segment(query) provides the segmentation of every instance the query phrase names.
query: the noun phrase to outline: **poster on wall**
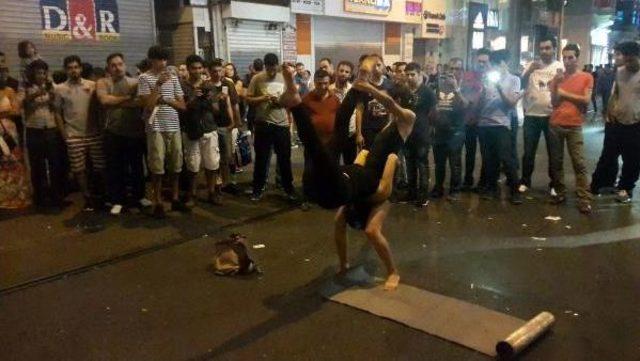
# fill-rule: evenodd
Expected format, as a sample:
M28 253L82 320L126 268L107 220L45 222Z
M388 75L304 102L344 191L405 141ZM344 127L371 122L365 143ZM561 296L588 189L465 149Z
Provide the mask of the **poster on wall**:
M361 13L375 15L381 15L385 16L389 14L391 10L391 6L392 0L344 0L344 10L347 12Z
M409 22L413 22L420 23L422 18L422 1L415 1L407 0L405 3L405 19Z
M421 38L434 39L442 39L446 37L446 5L444 0L435 0L431 1L423 1L422 22Z
M116 0L40 0L40 9L42 17L42 33L45 40L58 41L84 40L93 41L111 41L119 39L120 33L118 6Z
M291 12L296 13L310 14L317 15L324 15L324 0L291 0L290 4L291 8Z
M283 31L282 45L283 47L283 62L290 62L295 63L297 60L297 42L296 31L294 28L287 26Z

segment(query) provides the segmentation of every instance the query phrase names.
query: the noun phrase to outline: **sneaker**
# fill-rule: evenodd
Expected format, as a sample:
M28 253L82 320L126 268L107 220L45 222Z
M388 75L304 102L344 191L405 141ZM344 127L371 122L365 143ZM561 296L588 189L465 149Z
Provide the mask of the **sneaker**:
M483 190L479 192L480 198L484 200L495 200L500 199L500 192L497 190Z
M460 193L458 192L450 192L447 198L450 201L456 201L460 200Z
M171 206L171 211L175 211L185 213L189 213L193 210L186 205L186 204L179 201L172 201Z
M578 210L582 213L586 215L591 214L592 212L592 207L590 203L586 202L583 202L578 205Z
M207 202L210 204L214 205L219 206L223 204L221 200L220 194L217 192L213 192L215 193L210 193L207 199Z
M89 198L85 198L85 201L83 209L84 212L93 212L95 209L95 207L92 200Z
M559 195L558 194L554 188L551 188L550 191L550 193L549 193L551 197L555 197Z
M550 204L557 205L564 203L566 201L566 197L562 195L555 194L550 197L549 202Z
M511 193L511 197L510 200L511 204L515 205L519 205L523 204L523 201L521 193L519 191Z
M120 215L122 211L123 207L123 206L119 204L116 204L112 206L110 210L110 214L116 216Z
M143 198L138 201L139 205L143 208L151 207L153 204L150 200L146 198Z
M426 198L422 198L424 199L420 199L415 202L415 206L418 208L423 208L428 206L430 201Z
M166 215L165 214L164 206L161 204L159 204L155 206L153 212L153 217L157 219L164 219Z
M310 203L306 202L304 202L300 205L300 209L305 212L309 211L311 208L311 207Z
M622 189L618 191L615 198L617 202L625 204L631 202L631 197L627 191Z
M528 188L525 184L521 184L518 188L518 192L520 193L524 193L527 192Z
M261 193L253 192L250 199L252 202L259 202L262 198L263 194Z
M435 186L429 194L429 197L433 199L438 199L443 197L444 193L442 189L443 188L435 188Z
M291 190L293 191L286 192L286 196L287 200L291 202L295 202L298 201L299 198L295 191Z

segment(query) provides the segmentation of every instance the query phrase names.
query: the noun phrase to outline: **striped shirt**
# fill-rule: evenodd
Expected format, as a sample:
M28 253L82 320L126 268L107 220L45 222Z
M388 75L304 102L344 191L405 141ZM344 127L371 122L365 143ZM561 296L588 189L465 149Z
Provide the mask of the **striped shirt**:
M156 115L156 120L151 124L146 125L148 131L172 132L180 130L179 125L179 118L177 110L170 106L164 104L159 106ZM159 90L161 95L164 100L175 100L184 96L181 86L177 77L172 75L170 79L161 85ZM151 94L152 89L155 89L160 74L152 74L150 71L140 75L138 90L138 95L143 96Z

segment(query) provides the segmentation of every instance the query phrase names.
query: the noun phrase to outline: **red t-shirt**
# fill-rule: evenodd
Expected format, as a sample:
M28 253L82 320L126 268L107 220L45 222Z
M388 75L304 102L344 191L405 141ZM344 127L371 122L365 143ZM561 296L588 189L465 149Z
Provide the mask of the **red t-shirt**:
M573 102L562 98L559 105L555 107L551 115L551 125L574 127L581 126L584 120L583 114L586 113L587 105L580 106ZM594 81L592 75L585 72L579 71L572 75L566 77L559 83L558 88L573 94L586 95L588 89L593 89ZM555 85L556 84L552 84L552 90Z
M320 139L323 143L327 143L333 134L335 122L335 116L340 106L340 99L332 92L322 100L314 91L312 91L304 96L302 101L310 110L312 123Z

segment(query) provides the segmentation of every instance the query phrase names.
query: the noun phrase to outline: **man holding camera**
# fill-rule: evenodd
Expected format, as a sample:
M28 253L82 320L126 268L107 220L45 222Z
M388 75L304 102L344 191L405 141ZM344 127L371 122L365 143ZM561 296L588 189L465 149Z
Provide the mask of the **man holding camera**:
M204 167L208 196L208 202L215 205L220 205L220 192L216 185L216 181L220 166L220 153L217 128L213 112L212 99L212 84L203 80L202 75L204 71L204 61L199 55L190 55L186 60L189 78L181 84L185 95L186 111L182 114L183 128L183 144L187 173L187 181L188 185L185 200L188 205L196 195L196 178L202 165Z
M522 204L522 199L517 189L517 175L516 166L513 161L510 130L511 124L510 115L520 97L520 78L509 73L507 65L509 58L508 50L491 51L489 56L490 70L486 73L478 107L479 118L478 127L481 142L483 162L482 166L485 179L485 188L480 192L483 199L499 198L500 194L497 183L501 167L505 171L511 196L510 200L512 204Z

